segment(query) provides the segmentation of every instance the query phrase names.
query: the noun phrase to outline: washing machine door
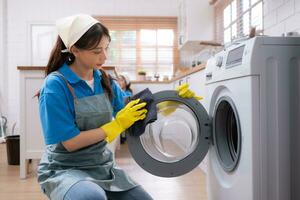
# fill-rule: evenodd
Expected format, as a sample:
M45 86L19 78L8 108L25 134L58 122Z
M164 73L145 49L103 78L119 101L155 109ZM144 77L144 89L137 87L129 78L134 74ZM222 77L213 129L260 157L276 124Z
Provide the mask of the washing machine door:
M182 175L189 172L197 166L198 166L208 152L209 146L211 140L212 130L210 126L210 120L208 114L200 102L192 98L188 99L179 97L177 91L162 91L154 94L154 102L157 108L157 121L147 125L144 133L139 137L128 134L128 144L130 152L137 163L145 170L154 175L162 177L174 177Z

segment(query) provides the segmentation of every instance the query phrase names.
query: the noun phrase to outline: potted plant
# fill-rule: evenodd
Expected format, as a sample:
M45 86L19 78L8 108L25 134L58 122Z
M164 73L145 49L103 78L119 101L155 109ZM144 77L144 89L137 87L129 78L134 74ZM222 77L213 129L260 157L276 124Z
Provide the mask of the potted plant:
M140 81L145 81L146 79L146 73L147 75L146 71L140 70L139 72L138 70L138 75L137 80Z

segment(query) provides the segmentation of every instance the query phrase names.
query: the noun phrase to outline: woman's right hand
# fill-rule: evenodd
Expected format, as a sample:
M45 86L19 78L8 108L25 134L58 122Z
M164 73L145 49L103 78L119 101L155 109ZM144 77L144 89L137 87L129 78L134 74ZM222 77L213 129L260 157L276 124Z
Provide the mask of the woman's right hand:
M125 130L135 123L136 121L144 119L146 116L147 111L144 107L146 106L146 102L140 103L139 104L140 99L138 99L136 100L130 101L123 109L118 112L115 118L115 119L121 127ZM143 108L145 109L142 109Z
M143 120L146 116L147 110L143 107L147 106L145 102L141 103L139 103L140 99L130 101L123 109L118 112L114 120L108 123L101 126L101 128L106 134L106 141L109 143L113 141L116 138L123 132L131 126L137 121L139 120Z

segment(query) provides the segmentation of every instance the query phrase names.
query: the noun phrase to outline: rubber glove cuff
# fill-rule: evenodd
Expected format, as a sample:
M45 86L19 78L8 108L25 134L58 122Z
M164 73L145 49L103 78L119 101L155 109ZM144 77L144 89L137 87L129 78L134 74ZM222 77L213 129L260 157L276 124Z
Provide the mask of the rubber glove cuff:
M110 143L115 139L124 131L125 131L124 128L121 127L116 120L114 120L109 123L105 124L102 127L101 125L101 129L105 132L106 136L105 140L106 140L107 143Z

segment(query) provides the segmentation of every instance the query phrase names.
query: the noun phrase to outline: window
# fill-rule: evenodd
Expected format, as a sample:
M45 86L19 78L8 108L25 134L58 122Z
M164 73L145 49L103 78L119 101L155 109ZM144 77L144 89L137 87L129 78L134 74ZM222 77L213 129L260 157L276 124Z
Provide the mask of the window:
M215 15L216 41L221 42L227 43L237 38L241 38L241 37L249 35L250 29L255 26L257 33L262 33L263 29L263 4L262 0L226 0L224 1L217 1L215 4L215 9L216 17Z
M157 73L160 77L167 76L171 77L179 62L176 38L177 36L177 18L173 17L99 17L98 19L105 25L107 26L110 31L111 38L112 40L110 44L108 59L105 65L110 65L117 66L119 72L126 72L132 80L136 80L137 73L140 71L145 71L147 76L153 77Z

